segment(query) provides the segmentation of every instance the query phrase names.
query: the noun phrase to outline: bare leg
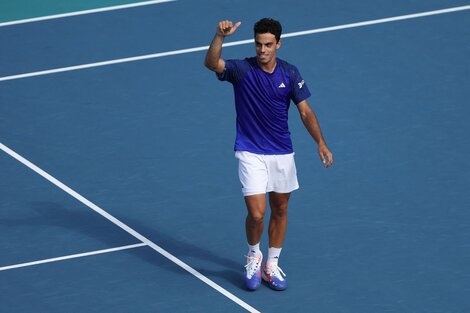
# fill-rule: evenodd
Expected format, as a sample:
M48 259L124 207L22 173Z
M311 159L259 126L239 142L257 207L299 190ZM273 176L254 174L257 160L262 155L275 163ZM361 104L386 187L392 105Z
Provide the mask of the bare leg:
M264 228L264 218L266 211L266 194L260 194L258 195L246 196L245 201L247 208L248 213L246 220L246 232L247 240L250 245L254 245L260 242L262 233Z
M271 213L269 225L269 247L281 248L283 244L284 239L287 225L287 217L288 201L290 197L290 193L281 193L269 192L269 200L271 209Z

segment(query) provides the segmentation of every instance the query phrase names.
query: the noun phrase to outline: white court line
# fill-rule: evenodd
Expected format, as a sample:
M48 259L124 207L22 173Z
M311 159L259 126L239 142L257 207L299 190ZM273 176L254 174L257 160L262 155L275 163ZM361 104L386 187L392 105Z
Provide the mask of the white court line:
M96 13L117 10L150 5L168 2L177 1L175 0L154 0L152 1L148 1L114 6L78 11L53 15L39 17L26 19L17 20L6 22L0 23L0 27L10 26L15 25L34 22L56 19L67 17L83 15Z
M119 251L136 248L146 246L148 245L144 243L140 243L136 244L118 247L88 252L59 257L29 262L12 265L0 267L0 271L10 270L18 268L31 266L48 263L66 260L83 257Z
M225 289L217 284L194 269L165 250L136 231L128 226L87 199L46 172L1 143L0 144L0 149L38 174L70 195L102 216L153 249L168 259L216 290L245 309L250 312L255 312L259 313L260 312Z
M57 73L84 69L137 61L156 58L189 53L207 50L209 46L198 47L164 52L125 58L85 64L47 70L33 72L8 76L0 77L0 81L5 81ZM282 35L282 38L285 38L301 36L324 32L360 27L377 24L386 23L416 18L462 11L470 9L470 5L463 6L444 9L399 16L354 23L335 26L290 33ZM247 40L242 40L223 44L224 47L242 45L255 42L252 38Z
M289 37L293 37L307 35L316 33L332 31L351 28L361 27L370 25L386 23L399 21L417 18L430 16L442 14L452 13L466 10L470 10L470 5L465 5L467 6L462 6L431 11L392 17L367 21L348 24L336 26L310 30L290 33L283 36L284 38Z

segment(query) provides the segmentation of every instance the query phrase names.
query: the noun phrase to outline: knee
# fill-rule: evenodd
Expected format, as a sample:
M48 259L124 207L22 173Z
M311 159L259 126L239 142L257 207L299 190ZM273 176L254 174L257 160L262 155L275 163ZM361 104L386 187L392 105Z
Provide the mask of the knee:
M271 209L271 216L274 218L279 219L283 219L287 217L288 207L286 202L285 204L274 206Z
M260 212L250 212L252 213L248 213L247 220L250 224L256 226L254 225L259 225L263 223L264 218L264 214Z
M290 196L290 194L284 194L270 193L271 218L280 219L285 219L287 216L288 207L288 203Z

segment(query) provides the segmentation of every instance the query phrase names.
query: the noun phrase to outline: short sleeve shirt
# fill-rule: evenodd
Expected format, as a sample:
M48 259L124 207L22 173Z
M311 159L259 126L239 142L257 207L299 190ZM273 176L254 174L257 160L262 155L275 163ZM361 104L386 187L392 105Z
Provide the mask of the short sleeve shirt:
M225 70L217 75L219 80L231 82L234 89L235 103L237 116L236 121L236 138L234 150L239 151L246 151L258 154L288 154L294 152L288 126L288 112L291 100L296 105L311 95L308 88L296 67L277 57L275 70L271 73L264 72L258 65L256 57L240 60L225 60Z

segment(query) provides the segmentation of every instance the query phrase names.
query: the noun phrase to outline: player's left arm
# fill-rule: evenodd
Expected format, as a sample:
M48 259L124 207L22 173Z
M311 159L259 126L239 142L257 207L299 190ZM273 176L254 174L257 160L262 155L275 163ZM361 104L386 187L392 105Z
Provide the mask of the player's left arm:
M301 119L308 132L317 143L318 145L318 153L320 157L326 168L330 167L333 163L333 156L327 146L322 133L317 117L308 103L307 100L303 100L297 104Z

